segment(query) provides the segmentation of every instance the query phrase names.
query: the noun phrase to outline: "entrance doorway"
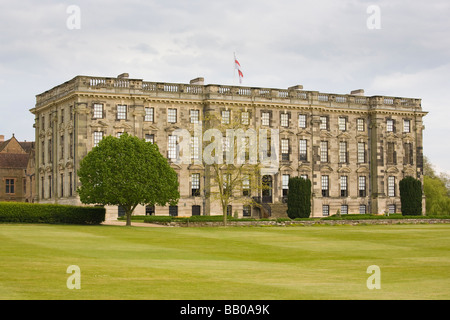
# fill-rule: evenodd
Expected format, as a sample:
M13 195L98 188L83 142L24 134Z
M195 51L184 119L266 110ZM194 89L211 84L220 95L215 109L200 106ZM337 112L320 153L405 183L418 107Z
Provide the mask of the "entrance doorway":
M273 188L272 176L268 175L264 175L262 178L262 202L265 203L272 203L272 186Z

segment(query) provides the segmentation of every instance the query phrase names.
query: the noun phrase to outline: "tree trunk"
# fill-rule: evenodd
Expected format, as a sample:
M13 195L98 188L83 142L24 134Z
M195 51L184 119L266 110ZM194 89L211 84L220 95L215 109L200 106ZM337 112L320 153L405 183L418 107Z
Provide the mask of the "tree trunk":
M131 217L132 211L130 210L129 212L127 209L126 214L126 226L131 226Z
M227 206L222 206L223 216L223 223L225 227L227 224Z

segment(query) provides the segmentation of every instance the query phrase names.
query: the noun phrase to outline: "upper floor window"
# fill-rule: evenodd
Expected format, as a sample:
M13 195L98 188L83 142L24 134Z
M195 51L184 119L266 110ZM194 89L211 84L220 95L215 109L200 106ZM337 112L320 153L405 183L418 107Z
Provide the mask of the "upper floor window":
M328 197L329 195L329 176L327 175L323 175L322 177L321 175L321 179L322 195L324 197Z
M408 133L410 132L410 120L406 119L404 119L403 122L403 132Z
M288 195L289 183L290 175L288 174L283 174L282 177L282 190L283 196L287 196Z
M320 119L320 130L328 130L328 117L324 116L321 116Z
M289 114L285 113L281 113L280 118L280 123L282 127L288 127L289 125Z
M307 161L307 140L303 139L302 139L300 140L299 141L299 160L303 161Z
M359 132L365 131L365 128L364 119L360 118L358 119L357 120L357 131L361 131Z
M195 124L199 122L199 110L190 110L190 123L194 123Z
M146 107L145 110L145 116L144 121L149 122L154 122L154 108L152 107Z
M298 119L298 124L299 128L306 128L306 115L304 114L299 114Z
M395 132L395 121L392 119L388 119L386 123L386 131L389 132Z
M176 123L177 121L177 109L168 109L167 118L168 123Z
M341 131L346 131L347 129L347 118L343 117L339 117L338 120L338 124L340 132Z
M249 112L245 112L247 111L241 113L241 124L245 125L249 125Z
M326 141L321 141L320 144L320 161L323 162L328 162L328 142Z
M281 150L282 160L289 160L289 139L281 139Z
M395 177L393 176L389 176L388 179L388 196L390 197L394 197L395 195Z
M98 146L99 142L102 140L103 136L103 132L99 131L95 132L94 131L93 137L94 147Z
M224 124L229 124L230 122L230 111L228 110L224 110L221 112L222 118L221 123Z
M95 103L93 107L93 117L97 119L102 119L103 117L103 104Z
M148 142L154 143L154 135L152 134L145 134L145 141Z
M127 118L127 106L125 105L117 105L117 119L120 120L126 120Z
M269 126L270 124L270 113L268 112L262 112L261 115L261 124L265 126Z
M168 138L168 158L171 160L175 160L177 157L177 136L175 135L169 135Z
M195 173L191 175L191 195L194 196L200 196L200 175L199 173Z

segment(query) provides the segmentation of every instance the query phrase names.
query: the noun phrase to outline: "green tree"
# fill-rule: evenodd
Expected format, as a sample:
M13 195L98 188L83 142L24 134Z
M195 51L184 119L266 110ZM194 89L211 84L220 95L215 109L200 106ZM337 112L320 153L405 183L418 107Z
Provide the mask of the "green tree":
M407 176L401 180L399 184L401 205L402 211L402 215L422 215L422 186L421 181L410 176Z
M131 226L131 216L137 205L175 205L180 197L178 189L178 180L176 172L171 168L168 162L160 153L157 145L124 133L119 139L111 136L106 137L82 159L78 173L81 185L77 190L79 194L81 202L87 204L115 205L120 206L124 209L126 216L126 225Z
M311 181L308 179L304 179L300 177L293 177L289 179L288 189L289 189L287 204L288 207L287 212L288 216L292 219L299 218L309 218L311 211Z
M423 186L424 192L426 199L426 211L427 215L450 215L450 179L448 174L442 173L436 173L433 166L430 162L427 157L424 157L424 179Z

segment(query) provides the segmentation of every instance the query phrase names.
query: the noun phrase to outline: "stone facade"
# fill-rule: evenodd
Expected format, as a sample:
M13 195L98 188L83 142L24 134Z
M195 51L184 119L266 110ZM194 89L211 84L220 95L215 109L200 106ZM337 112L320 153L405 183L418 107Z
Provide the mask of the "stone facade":
M422 109L420 99L377 96L364 96L363 90L353 91L349 94L330 94L303 90L303 86L295 86L287 89L257 88L205 84L202 78L195 79L188 84L158 83L129 78L126 73L114 78L79 76L37 96L36 105L31 111L35 116L36 144L36 201L80 205L76 192L78 180L76 171L81 160L101 138L107 135L117 136L124 132L155 142L163 155L169 158L174 150L169 138L176 130L185 129L191 133L195 130L196 119L202 120L212 115L241 120L246 129L276 129L279 134L279 159L276 171L265 177L271 187L269 192L253 190L251 196L267 202L261 209L244 207L244 203L237 198L232 203L231 212L242 215L261 216L270 211L271 204L283 204L287 192L285 183L289 177L301 175L311 179L313 191L312 216L318 217L337 213L368 213L401 212L398 181L408 175L422 180L423 118L426 114ZM136 208L136 214L147 214L189 216L193 214L221 214L221 207L207 196L210 187L208 173L203 162L177 163L168 159L179 176L181 197L177 207ZM118 208L110 208L111 217L117 217Z

